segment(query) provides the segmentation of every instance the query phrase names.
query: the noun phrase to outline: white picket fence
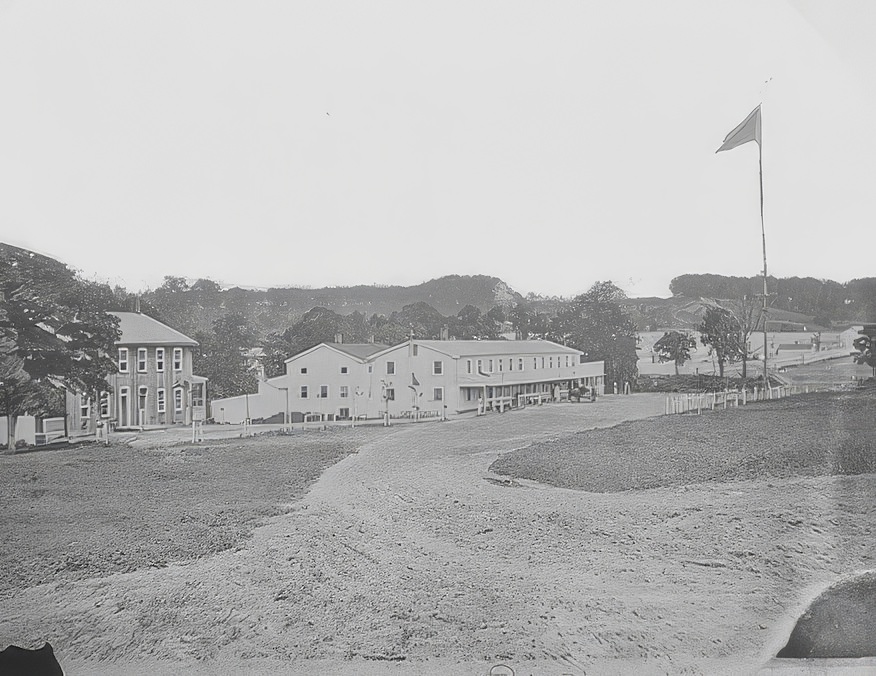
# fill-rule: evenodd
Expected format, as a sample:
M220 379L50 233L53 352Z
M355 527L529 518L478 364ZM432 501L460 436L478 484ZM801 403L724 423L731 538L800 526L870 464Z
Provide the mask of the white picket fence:
M664 414L699 413L705 410L726 409L740 406L752 402L779 399L798 394L810 392L810 386L787 385L778 387L760 388L755 387L753 391L741 390L732 390L716 392L675 394L666 396Z

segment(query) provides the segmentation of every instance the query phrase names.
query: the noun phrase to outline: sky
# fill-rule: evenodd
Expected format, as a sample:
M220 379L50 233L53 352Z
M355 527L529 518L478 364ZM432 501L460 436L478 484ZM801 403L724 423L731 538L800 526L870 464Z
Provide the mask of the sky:
M250 287L418 283L448 274L496 275L522 293L573 296L601 280L612 280L633 297L670 295L670 279L686 272L749 276L762 273L758 146L753 142L716 155L726 134L762 104L764 219L769 273L778 277L811 276L840 282L874 275L876 196L876 4L865 0L616 1L351 1L61 2L0 0L0 240L58 258L88 278L136 291L157 287L166 274Z

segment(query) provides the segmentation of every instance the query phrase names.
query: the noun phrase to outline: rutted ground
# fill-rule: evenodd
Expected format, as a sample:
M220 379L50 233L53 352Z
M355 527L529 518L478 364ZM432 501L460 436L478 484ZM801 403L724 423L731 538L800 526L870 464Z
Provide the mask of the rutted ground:
M474 419L406 426L375 440L327 470L292 513L275 518L239 551L228 551L187 564L30 588L3 603L0 643L49 639L68 673L370 673L487 673L492 664L509 663L519 674L604 673L744 673L753 671L781 646L808 594L843 573L869 567L876 552L875 476L779 479L600 494L504 482L486 469L502 453L533 442L662 411L662 397L607 397L594 404L561 404Z

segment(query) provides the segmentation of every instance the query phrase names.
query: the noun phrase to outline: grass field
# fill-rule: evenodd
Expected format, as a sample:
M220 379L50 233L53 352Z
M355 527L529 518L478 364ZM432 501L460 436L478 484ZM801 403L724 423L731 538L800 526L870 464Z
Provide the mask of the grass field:
M590 431L517 450L500 458L490 468L497 473L562 487L597 492L610 492L684 485L706 481L725 481L777 477L812 476L876 472L876 387L864 393L814 393L754 404L736 409L629 422L607 429Z
M298 433L290 436L274 435L218 441L205 445L178 444L152 448L131 448L124 444L108 446L89 444L70 449L0 457L0 508L5 523L16 527L4 529L5 546L0 557L0 595L49 581L89 577L165 565L171 562L190 560L241 545L255 527L285 510L284 505L302 494L324 469L352 452L373 432L364 430Z

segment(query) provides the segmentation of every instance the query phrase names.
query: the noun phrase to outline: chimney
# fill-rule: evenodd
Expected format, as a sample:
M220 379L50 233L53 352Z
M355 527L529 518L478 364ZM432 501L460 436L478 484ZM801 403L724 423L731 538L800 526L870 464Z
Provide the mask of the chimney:
M340 344L344 343L343 342L343 334L341 333L336 333L335 335L334 342Z
M140 300L140 298L138 294L135 299L135 311L138 315L139 314L141 313Z
M440 335L440 340L445 341L449 340L449 327L445 326L441 328Z

